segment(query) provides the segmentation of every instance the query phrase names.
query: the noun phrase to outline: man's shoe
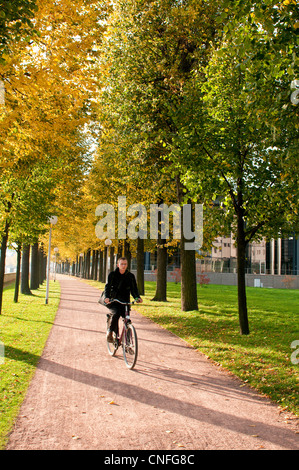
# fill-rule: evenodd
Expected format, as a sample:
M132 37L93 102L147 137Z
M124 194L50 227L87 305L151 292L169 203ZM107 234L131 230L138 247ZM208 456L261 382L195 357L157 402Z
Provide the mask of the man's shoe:
M114 339L113 336L113 332L111 331L110 330L107 334L107 342L112 343L113 343Z

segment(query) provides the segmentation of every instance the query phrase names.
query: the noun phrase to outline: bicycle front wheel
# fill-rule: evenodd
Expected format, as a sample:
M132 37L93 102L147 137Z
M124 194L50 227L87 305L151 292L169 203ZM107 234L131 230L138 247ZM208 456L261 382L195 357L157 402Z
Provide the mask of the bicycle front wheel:
M125 363L128 368L132 370L135 365L137 360L138 350L138 344L136 331L133 325L129 324L126 328L125 332L124 332L122 344Z

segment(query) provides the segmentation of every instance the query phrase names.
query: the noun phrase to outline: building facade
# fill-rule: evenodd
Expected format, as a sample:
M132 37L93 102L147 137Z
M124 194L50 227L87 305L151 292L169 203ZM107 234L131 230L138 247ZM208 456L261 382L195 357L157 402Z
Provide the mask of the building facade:
M294 235L288 238L273 240L269 242L264 241L251 243L247 245L246 267L246 274L253 274L290 275L299 275L299 239ZM237 273L237 252L233 237L218 237L213 244L213 247L210 253L202 253L197 262L197 271L207 273L211 272L222 273ZM154 271L157 266L156 253L145 253L145 271ZM168 260L168 267L169 271L180 267L180 257L179 250L175 250Z

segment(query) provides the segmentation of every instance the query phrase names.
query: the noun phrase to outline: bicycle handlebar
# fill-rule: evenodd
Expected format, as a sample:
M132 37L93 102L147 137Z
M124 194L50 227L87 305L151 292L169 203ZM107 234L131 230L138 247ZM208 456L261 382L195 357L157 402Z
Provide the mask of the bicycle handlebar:
M134 300L133 302L123 302L117 299L112 299L106 304L108 305L113 302L117 302L124 305L132 305L134 304Z

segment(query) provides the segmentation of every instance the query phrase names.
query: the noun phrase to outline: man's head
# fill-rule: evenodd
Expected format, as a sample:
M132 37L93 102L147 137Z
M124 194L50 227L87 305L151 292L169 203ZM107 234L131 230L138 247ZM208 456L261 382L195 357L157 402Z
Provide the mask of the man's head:
M119 272L122 274L124 274L128 266L128 262L126 258L125 257L121 257L121 259L120 257L117 263L118 269L119 267Z

